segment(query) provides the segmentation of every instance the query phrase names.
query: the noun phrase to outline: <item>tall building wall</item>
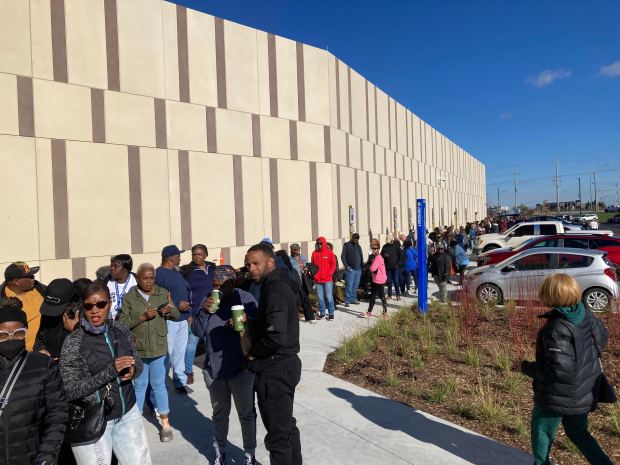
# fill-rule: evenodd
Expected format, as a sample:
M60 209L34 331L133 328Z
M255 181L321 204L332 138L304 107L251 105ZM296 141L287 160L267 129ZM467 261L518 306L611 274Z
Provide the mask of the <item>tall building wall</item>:
M2 222L0 229L0 265L21 259L40 266L43 282L58 276L90 276L115 253L131 253L136 261L158 262L160 247L171 242L188 249L195 242L207 243L212 259L221 253L235 265L240 264L248 246L267 236L283 246L299 241L307 254L318 234L326 237L339 249L349 236L349 206L356 208L354 230L359 231L365 248L371 233L382 240L395 229L407 230L418 196L428 199L428 225L459 224L485 216L485 166L335 56L323 50L159 0L0 0L0 151Z

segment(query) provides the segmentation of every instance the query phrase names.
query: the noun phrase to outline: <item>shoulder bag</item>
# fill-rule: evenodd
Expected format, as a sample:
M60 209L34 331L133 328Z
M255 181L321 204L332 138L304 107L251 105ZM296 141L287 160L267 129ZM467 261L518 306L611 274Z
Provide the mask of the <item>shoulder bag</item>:
M71 402L69 405L69 419L65 437L65 441L74 446L92 444L98 441L105 433L107 421L106 417L113 408L113 403L109 394L112 386L109 382L103 389L103 395L97 395L100 399L97 403L91 404L81 401Z

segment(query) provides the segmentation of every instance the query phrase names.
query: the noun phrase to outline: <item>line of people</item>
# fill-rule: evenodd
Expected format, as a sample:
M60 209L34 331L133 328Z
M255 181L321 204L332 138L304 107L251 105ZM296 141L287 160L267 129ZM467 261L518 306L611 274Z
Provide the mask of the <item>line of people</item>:
M256 403L267 432L265 443L272 464L302 464L300 436L293 413L294 392L301 375L298 309L300 305L301 278L276 265L277 257L270 243L260 243L248 249L244 270L207 261L208 249L201 243L193 247L191 263L180 268L180 250L174 245L163 247L161 265L141 264L134 274L132 257L124 254L113 257L105 280L59 278L44 286L34 278L39 270L19 261L7 267L0 294L0 442L4 445L0 465L55 464L102 465L117 461L122 465L150 465L151 457L142 417L148 407L161 420L160 439L163 443L173 439L166 377L171 372L175 392L185 396L194 380L193 369L196 347L203 340L206 349L203 376L211 397L215 465L225 465L229 414L234 401L242 428L245 465L255 464L256 434Z

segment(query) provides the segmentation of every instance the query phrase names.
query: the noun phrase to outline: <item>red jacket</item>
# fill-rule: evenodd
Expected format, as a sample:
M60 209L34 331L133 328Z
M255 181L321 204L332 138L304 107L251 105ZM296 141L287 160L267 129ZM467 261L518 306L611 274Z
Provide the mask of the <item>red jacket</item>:
M327 240L323 237L320 237L316 240L321 244L321 248L313 252L311 258L311 263L318 266L319 270L314 276L315 282L319 284L330 282L332 281L332 277L336 268L336 260L333 251L328 248L326 244Z

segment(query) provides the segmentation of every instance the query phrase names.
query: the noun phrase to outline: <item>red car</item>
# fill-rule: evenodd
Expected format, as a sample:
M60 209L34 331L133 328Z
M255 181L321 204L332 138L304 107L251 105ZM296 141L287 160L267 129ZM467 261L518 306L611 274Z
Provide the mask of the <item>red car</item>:
M565 247L587 249L595 249L607 252L609 260L620 267L620 237L592 234L558 234L554 235L535 237L513 248L498 248L479 254L477 258L477 262L478 266L489 265L498 263L522 251L537 247Z

